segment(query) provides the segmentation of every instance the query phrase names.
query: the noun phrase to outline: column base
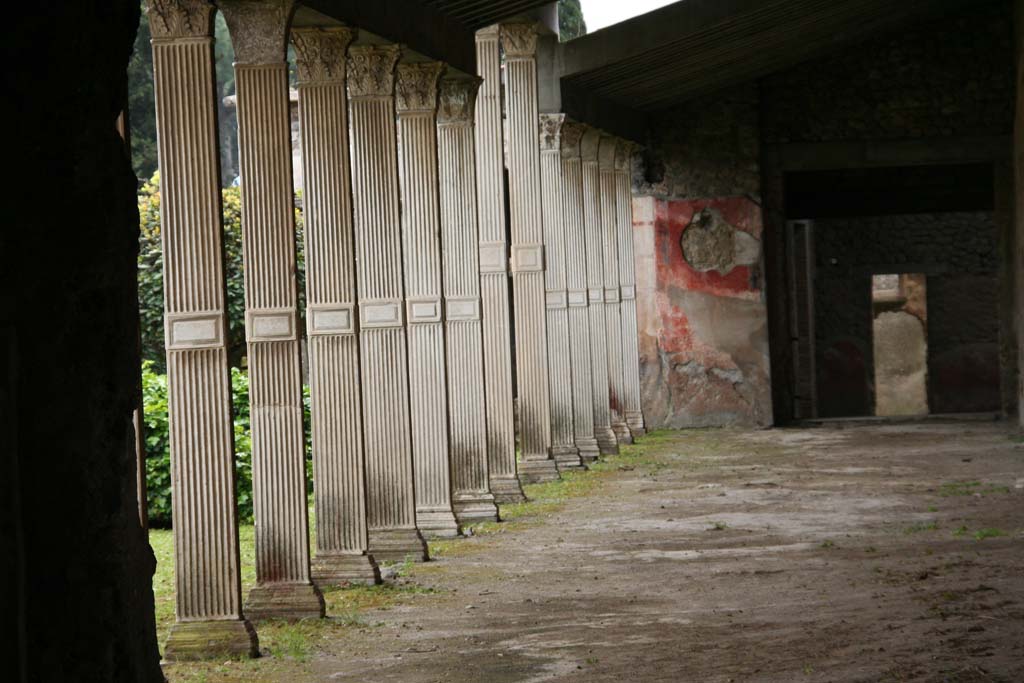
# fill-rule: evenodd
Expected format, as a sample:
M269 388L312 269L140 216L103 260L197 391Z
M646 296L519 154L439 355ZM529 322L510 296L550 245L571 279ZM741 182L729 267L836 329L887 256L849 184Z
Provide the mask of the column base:
M408 560L415 562L423 562L428 560L427 545L418 529L378 529L369 531L369 552L377 562L402 562Z
M597 440L592 437L576 437L576 444L579 450L579 456L584 467L589 464L594 462L600 457L600 451Z
M318 554L311 560L311 574L314 581L319 587L332 585L351 584L373 585L381 583L381 578L378 566L374 558L370 555L363 553L337 553L335 554Z
M460 525L468 525L486 522L499 522L498 509L495 503L495 496L488 492L466 492L453 496L453 508L456 519Z
M498 504L514 504L526 502L526 498L523 493L519 479L514 475L502 475L489 477L489 485L495 501Z
M618 443L628 445L633 443L633 438L628 426L627 426L625 422L612 423L612 429L615 434Z
M519 478L522 483L543 483L553 481L560 479L557 466L554 459L550 458L524 458L519 464Z
M416 510L416 524L421 534L426 538L453 538L459 536L459 526L451 509L440 508Z
M635 438L644 436L646 432L642 413L637 411L627 411L625 414L625 418L630 430Z
M595 427L595 436L599 447L600 453L607 455L614 455L619 453L617 437L610 427Z
M243 619L196 621L178 621L172 626L164 648L163 661L194 661L210 659L222 660L226 658L254 658L259 656L259 647L257 635L249 620Z
M579 450L576 445L555 445L551 450L553 458L559 471L577 469L582 469L583 465Z
M251 590L243 610L245 616L251 620L281 619L292 621L308 618L323 618L325 614L325 602L320 590L313 583L295 583L269 582L256 585Z

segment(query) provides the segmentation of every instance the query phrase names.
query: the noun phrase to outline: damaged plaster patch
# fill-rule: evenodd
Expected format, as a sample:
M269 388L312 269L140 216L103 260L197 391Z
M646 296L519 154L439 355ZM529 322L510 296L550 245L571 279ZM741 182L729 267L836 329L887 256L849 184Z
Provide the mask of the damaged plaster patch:
M736 229L727 222L719 211L706 206L700 212L696 213L682 234L681 243L684 257L691 267L700 272L717 271L723 275L727 274L734 268L735 240Z

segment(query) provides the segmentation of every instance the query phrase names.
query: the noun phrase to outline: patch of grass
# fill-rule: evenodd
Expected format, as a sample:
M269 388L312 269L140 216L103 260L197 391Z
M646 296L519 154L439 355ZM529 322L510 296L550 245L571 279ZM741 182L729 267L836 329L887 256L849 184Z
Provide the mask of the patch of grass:
M834 541L830 539L827 539L821 543L820 546L823 549L833 549L837 547Z
M728 529L728 525L726 522L718 521L714 521L711 526L706 530L711 531L722 531Z
M1002 537L1007 535L1006 531L996 528L984 528L975 532L973 536L975 540L979 541L988 538Z
M926 523L922 522L915 523L903 529L903 533L907 535L929 531L935 531L939 528L937 521L931 521Z
M1009 494L1011 491L1008 486L992 484L985 485L979 481L960 481L956 482L948 482L940 485L938 494L943 497L960 496L1004 494Z

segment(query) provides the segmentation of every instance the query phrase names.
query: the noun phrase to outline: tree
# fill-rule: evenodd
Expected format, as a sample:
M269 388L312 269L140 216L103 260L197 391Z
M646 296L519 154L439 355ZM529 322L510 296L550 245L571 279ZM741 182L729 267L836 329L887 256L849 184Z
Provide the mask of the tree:
M579 0L558 0L558 14L560 41L565 42L584 35L588 32L586 26Z
M150 42L151 36L144 6L143 8L133 52L128 68L128 106L130 125L131 147L133 168L138 178L150 178L157 169L157 150L152 52Z

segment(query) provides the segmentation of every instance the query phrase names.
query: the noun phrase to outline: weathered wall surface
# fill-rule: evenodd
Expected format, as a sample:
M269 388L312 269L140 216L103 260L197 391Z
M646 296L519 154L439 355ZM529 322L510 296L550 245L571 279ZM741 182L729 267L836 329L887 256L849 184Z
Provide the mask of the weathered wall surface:
M762 288L760 239L762 230L760 208L746 196L704 200L662 200L648 197L634 200L634 227L636 240L642 397L645 418L652 427L687 427L731 424L766 425L771 423L770 386L766 313Z
M1000 408L998 291L996 231L991 211L958 213L904 215L817 220L815 224L816 271L815 295L819 414L823 417L869 415L874 413L874 365L872 343L871 275L875 273L914 272L926 274L929 411L934 412L996 411Z

